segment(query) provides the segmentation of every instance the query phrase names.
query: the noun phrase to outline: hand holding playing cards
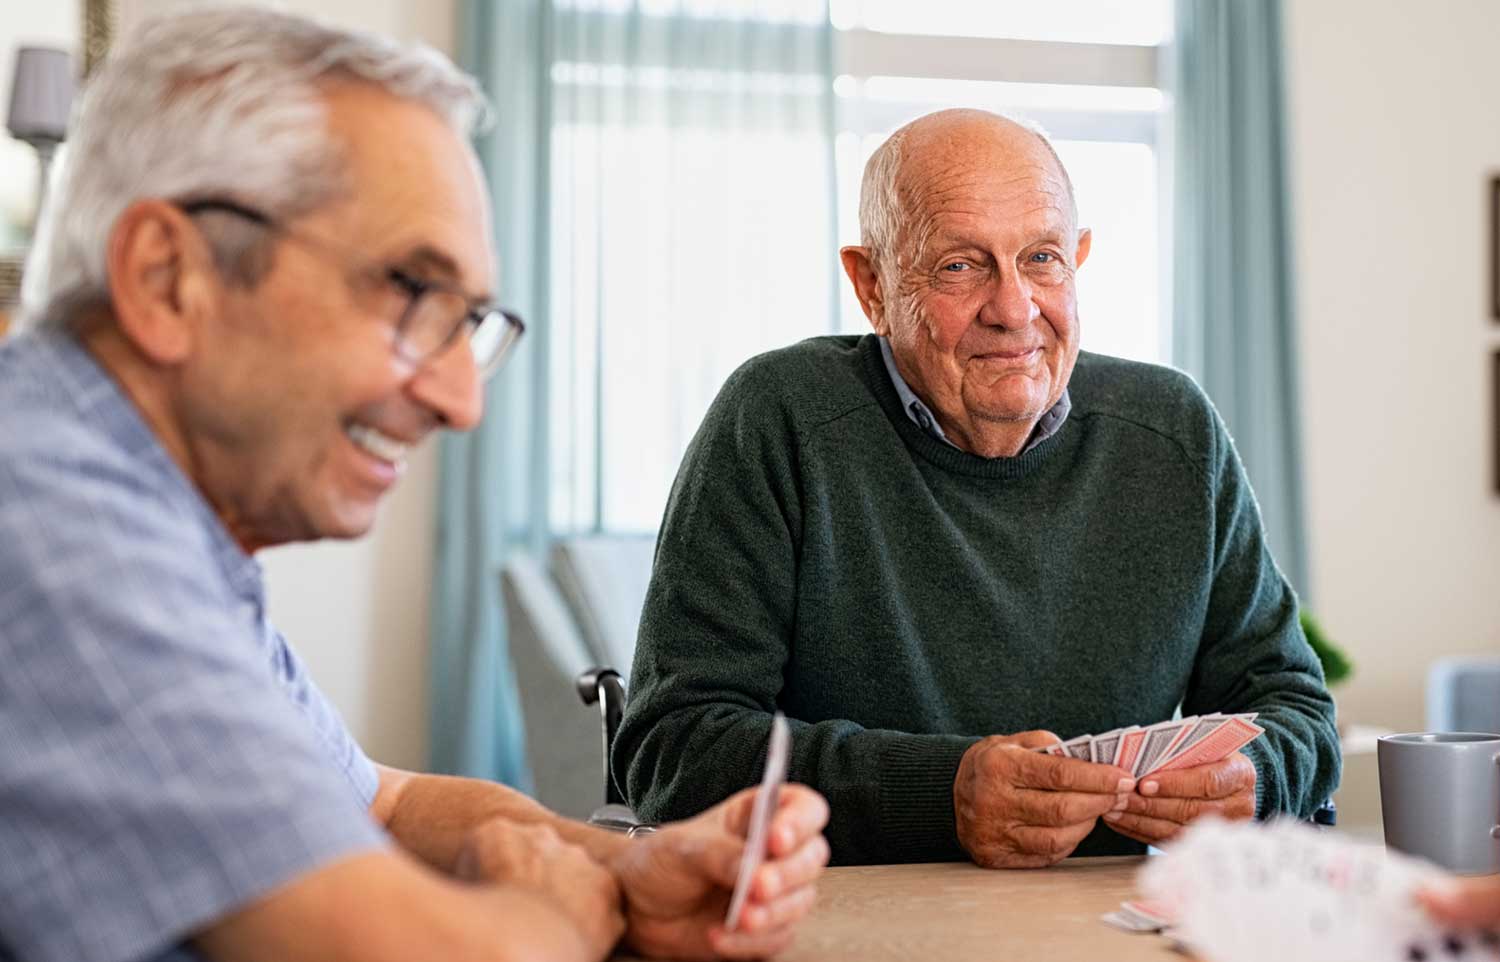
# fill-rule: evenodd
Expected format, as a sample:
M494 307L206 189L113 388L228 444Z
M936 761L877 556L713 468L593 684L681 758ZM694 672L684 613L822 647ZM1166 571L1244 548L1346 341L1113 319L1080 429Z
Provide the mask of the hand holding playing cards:
M1059 742L1051 732L1033 731L1010 736L991 736L973 745L962 758L954 784L954 801L958 840L977 865L990 868L1045 867L1066 858L1089 833L1100 816L1123 807L1135 783L1128 772L1112 766L1040 753L1034 750Z
M830 813L822 796L803 785L782 785L770 826L767 857L756 872L738 929L728 933L723 925L744 850L756 789L747 789L693 819L668 826L625 847L614 866L626 902L627 942L644 955L674 959L759 958L775 954L790 945L796 924L812 907L816 898L815 883L829 859L829 848L821 833Z
M1212 813L1228 820L1250 819L1255 815L1255 767L1243 753L1236 752L1214 763L1152 773L1141 778L1135 792L1128 796L1124 810L1107 813L1104 818L1115 832L1148 844L1158 844L1174 837L1195 818Z

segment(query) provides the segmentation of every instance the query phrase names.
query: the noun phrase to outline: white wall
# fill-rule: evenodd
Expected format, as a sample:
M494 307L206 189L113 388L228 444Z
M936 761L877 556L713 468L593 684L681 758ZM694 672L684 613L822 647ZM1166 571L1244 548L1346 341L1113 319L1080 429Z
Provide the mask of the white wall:
M1291 104L1305 450L1314 601L1330 635L1349 648L1358 672L1337 694L1344 717L1407 731L1424 726L1423 682L1430 662L1441 655L1500 651L1500 497L1493 492L1490 354L1500 347L1500 323L1488 317L1489 177L1500 172L1500 61L1493 50L1500 33L1500 7L1491 0L1446 0L1441 4L1411 4L1388 0L1290 0L1286 6L1288 87ZM1351 785L1373 786L1373 765L1352 761Z

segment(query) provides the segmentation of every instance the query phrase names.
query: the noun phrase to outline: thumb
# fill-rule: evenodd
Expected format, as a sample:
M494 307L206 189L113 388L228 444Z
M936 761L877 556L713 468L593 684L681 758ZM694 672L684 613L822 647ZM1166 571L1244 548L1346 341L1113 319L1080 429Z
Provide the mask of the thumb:
M700 836L692 840L688 854L688 862L706 879L724 888L732 888L736 882L745 848L744 840L726 832L717 832Z
M1043 730L1033 730L1014 734L1006 737L1009 743L1025 749L1038 749L1061 743L1061 738L1052 732Z

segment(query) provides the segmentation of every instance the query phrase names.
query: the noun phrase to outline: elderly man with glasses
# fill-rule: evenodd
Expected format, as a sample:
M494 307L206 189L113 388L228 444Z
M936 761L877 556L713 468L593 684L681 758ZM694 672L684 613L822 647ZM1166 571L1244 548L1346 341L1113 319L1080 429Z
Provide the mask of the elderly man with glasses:
M494 284L488 199L466 134L480 101L472 81L436 54L266 11L220 8L152 22L93 78L76 118L68 161L44 233L28 330L0 346L0 885L0 958L27 962L167 960L601 959L622 939L635 951L677 957L758 957L785 947L827 858L824 800L798 785L782 793L747 910L734 932L721 925L744 845L753 792L647 837L627 838L566 821L501 785L390 770L366 758L267 615L257 549L291 541L363 535L413 447L437 429L470 429L481 415L481 387L523 332L519 319L490 306Z

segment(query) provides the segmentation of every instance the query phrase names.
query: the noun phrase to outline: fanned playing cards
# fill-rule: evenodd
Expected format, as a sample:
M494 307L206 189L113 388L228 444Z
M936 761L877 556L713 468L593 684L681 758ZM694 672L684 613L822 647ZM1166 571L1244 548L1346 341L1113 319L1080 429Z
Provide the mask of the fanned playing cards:
M1255 724L1256 712L1230 715L1214 714L1165 721L1146 727L1132 726L1096 735L1085 735L1036 750L1050 754L1117 766L1138 777L1216 762L1232 754L1261 735L1265 730Z
M1147 899L1104 917L1108 923L1142 932L1159 922L1196 957L1221 962L1453 962L1500 962L1500 934L1492 929L1447 930L1430 919L1415 900L1419 886L1447 875L1434 865L1369 843L1286 819L1272 823L1236 822L1208 818L1194 824L1160 856L1149 858L1138 879Z

